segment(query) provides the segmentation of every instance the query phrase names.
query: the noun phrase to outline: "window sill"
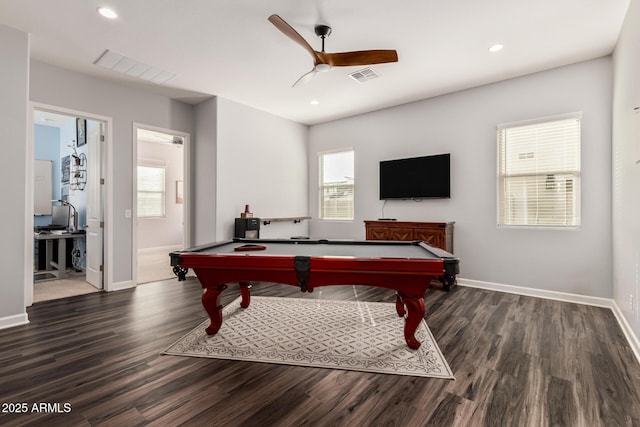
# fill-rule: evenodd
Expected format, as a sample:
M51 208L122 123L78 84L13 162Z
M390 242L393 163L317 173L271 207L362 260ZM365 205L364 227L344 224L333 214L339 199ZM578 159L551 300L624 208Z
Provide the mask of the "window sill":
M504 229L533 230L547 230L570 231L580 231L581 226L562 226L540 225L512 225L498 224L497 227L499 229Z

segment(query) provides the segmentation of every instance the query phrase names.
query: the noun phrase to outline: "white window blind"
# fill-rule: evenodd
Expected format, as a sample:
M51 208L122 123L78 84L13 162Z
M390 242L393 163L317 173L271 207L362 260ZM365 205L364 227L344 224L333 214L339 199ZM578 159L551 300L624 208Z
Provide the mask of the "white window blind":
M137 216L141 218L165 217L165 166L138 165L137 170Z
M319 172L320 218L325 219L350 220L354 219L354 150L337 152L325 153L319 153Z
M514 226L575 227L580 226L580 118L577 114L567 118L548 119L542 122L499 126L497 134L498 139L498 225Z

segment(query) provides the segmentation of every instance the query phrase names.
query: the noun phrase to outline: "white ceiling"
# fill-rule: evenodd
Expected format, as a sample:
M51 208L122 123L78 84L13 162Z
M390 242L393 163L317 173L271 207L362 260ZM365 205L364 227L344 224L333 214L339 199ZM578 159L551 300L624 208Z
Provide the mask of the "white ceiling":
M75 122L76 118L75 116L64 115L46 111L34 110L34 124L36 124L48 126L61 128L66 126L73 122Z
M197 103L213 94L302 123L313 124L413 101L610 54L613 50L630 0L408 0L393 3L385 0L310 0L304 1L262 0L74 0L54 1L32 0L1 0L0 5L0 23L30 33L33 59L104 78L141 85L188 102ZM316 50L320 50L320 41L313 31L314 24L325 23L334 29L326 43L326 52L378 49L397 49L400 62L371 66L382 77L363 83L356 82L346 75L363 67L334 68L300 87L290 88L297 79L312 68L311 56L266 20L273 13L278 14L301 34ZM178 74L164 85L150 83L93 65L107 48L135 60ZM97 6L111 6L120 16L115 20L107 20L96 13ZM499 42L506 46L500 53L489 54L488 47ZM311 105L313 98L321 103Z

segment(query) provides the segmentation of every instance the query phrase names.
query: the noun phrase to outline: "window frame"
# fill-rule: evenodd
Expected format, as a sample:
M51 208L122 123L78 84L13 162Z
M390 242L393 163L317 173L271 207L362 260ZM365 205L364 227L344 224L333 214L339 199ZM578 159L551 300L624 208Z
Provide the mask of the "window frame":
M509 123L498 124L496 128L496 148L497 146L496 159L497 170L496 179L496 219L497 227L501 229L525 229L548 230L580 230L582 224L581 201L582 166L581 162L582 150L582 112L574 112L565 114L551 116ZM501 133L506 129L532 125L549 123L559 121L568 120L573 119L578 120L577 163L577 171L566 170L555 175L572 174L574 177L573 183L574 199L573 207L574 211L574 224L569 225L565 224L555 225L550 223L538 224L510 224L506 223L502 220L506 215L501 211L504 209L505 183L507 176L502 173L503 168L502 157L502 142ZM531 176L549 176L544 171Z
M323 221L336 221L340 222L355 221L355 151L354 147L346 147L338 149L319 152L317 153L318 157L318 218ZM328 155L344 153L349 153L349 152L353 153L353 182L351 185L352 199L352 216L349 218L332 218L323 216L324 206L324 197L323 199L325 185L323 179L323 159L325 155Z

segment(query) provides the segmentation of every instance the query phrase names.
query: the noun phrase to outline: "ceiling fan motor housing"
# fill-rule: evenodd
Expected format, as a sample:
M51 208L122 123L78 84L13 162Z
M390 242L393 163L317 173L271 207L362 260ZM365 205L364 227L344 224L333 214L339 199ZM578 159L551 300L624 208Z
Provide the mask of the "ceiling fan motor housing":
M319 63L314 66L314 69L319 72L326 72L330 70L331 68L332 67L328 64L324 63Z
M316 35L322 38L329 36L331 33L331 27L327 26L328 25L319 24L314 27L314 32L315 30Z

